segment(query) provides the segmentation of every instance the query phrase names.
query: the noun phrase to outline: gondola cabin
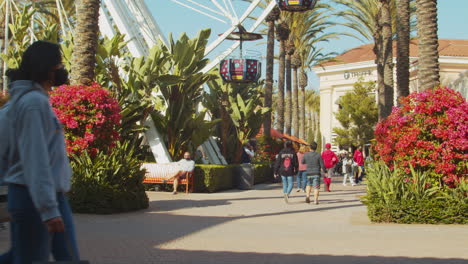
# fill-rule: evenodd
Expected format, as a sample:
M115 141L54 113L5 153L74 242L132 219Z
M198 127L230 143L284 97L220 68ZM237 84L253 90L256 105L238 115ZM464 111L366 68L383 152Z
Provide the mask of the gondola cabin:
M278 6L282 11L301 12L307 11L308 10L312 10L315 6L317 2L317 0L276 0Z
M220 74L223 80L226 82L242 83L257 82L261 75L261 63L259 60L251 59L226 59L221 61L220 66Z

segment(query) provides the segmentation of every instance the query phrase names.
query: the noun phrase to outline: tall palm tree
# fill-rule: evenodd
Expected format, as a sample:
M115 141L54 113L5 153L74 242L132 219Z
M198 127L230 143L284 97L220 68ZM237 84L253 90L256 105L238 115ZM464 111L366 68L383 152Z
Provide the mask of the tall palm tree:
M292 93L292 130L294 131L293 135L299 138L300 134L300 124L303 120L299 112L299 104L300 106L299 97L299 82L298 69L302 66L302 62L300 54L297 50L292 56L291 62L292 70L292 82L293 86Z
M307 74L304 69L303 67L300 68L299 79L300 92L299 99L299 103L298 101L299 107L299 138L305 139L306 135L306 117L305 110L306 106L305 101L305 94L306 96L305 87L306 87L308 83L308 79Z
M379 110L379 116L384 117L390 113L393 105L393 82L390 78L393 74L392 63L390 63L393 58L389 53L391 50L391 44L389 51L388 42L388 31L390 28L391 36L395 33L396 23L396 9L395 0L334 0L334 2L346 8L336 14L344 18L348 21L343 24L357 32L364 39L373 41L375 44L374 52L376 56L376 62L378 70L378 76ZM389 90L390 86L392 89L391 93ZM383 34L385 29L385 36L381 35ZM384 58L380 57L387 56Z
M74 47L72 60L71 79L71 84L89 85L94 81L95 77L94 73L95 69L96 58L95 56L98 44L99 24L98 26L99 16L100 0L78 0L76 3L76 21L74 41Z
M419 44L418 73L419 89L422 90L434 88L440 84L439 67L439 61L437 27L437 0L416 0L417 10Z
M379 119L383 119L390 115L392 110L393 104L393 66L392 27L390 4L390 0L379 0L378 5L377 27L377 31L374 32L374 41L375 39L374 52L376 55L376 60L378 76L378 95Z
M397 70L397 75L396 73L397 81L397 98L409 96L409 63L410 27L410 0L396 0L396 6L397 10L396 14L397 18L396 29L397 39L396 37L397 45L397 50L396 48L397 56Z
M277 24L276 31L276 35L277 39L280 43L279 54L279 64L278 68L279 72L278 77L278 89L277 110L277 121L278 131L282 133L284 130L284 95L285 73L286 41L289 39L290 30L285 22L281 20L281 22Z
M279 8L275 7L265 19L266 23L267 21L268 28L266 65L265 91L264 100L264 106L271 108L272 106L273 81L274 63L275 25L275 21L279 19L280 12ZM267 112L263 125L263 132L264 136L271 137L270 133L271 125L272 121L271 112Z
M286 72L285 85L286 89L285 98L285 132L290 135L291 135L292 122L292 86L291 69L292 71L291 62L291 58L294 53L295 48L292 38L287 41L286 47L285 68Z

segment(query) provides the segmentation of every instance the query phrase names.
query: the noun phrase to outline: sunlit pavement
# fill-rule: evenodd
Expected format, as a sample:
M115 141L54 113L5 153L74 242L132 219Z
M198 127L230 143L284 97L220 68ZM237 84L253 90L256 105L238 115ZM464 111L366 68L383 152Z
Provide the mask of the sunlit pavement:
M340 177L336 177L332 186L332 192L328 193L321 192L319 205L305 203L305 195L294 190L287 205L284 201L280 184L266 184L256 185L254 190L245 191L233 190L210 194L182 194L174 195L164 192L148 192L150 199L150 206L147 210L115 215L75 215L80 247L82 258L95 263L296 263L438 263L468 263L468 226L458 225L417 225L371 224L366 215L366 207L360 202L358 197L364 194L365 186L343 186ZM0 250L4 251L8 246L8 231L0 231Z

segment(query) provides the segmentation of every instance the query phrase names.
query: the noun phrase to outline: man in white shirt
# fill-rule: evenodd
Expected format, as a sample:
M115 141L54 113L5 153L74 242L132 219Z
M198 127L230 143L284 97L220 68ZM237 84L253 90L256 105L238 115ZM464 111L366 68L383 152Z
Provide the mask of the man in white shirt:
M173 194L177 194L178 180L185 177L187 172L191 172L193 171L195 166L195 161L191 160L191 156L190 152L185 152L184 155L184 159L179 160L177 163L180 169L178 173L174 176L173 183Z

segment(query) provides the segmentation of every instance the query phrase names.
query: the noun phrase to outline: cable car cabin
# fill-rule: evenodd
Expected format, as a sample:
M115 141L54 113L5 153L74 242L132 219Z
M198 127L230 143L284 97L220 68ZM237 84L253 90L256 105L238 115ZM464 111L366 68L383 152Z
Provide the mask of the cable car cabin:
M257 82L261 75L261 63L259 60L251 59L226 59L221 61L220 66L220 74L222 78L225 82L246 83L253 82Z
M317 0L276 0L277 4L280 9L281 10L286 11L297 12L301 12L313 9L317 2Z

